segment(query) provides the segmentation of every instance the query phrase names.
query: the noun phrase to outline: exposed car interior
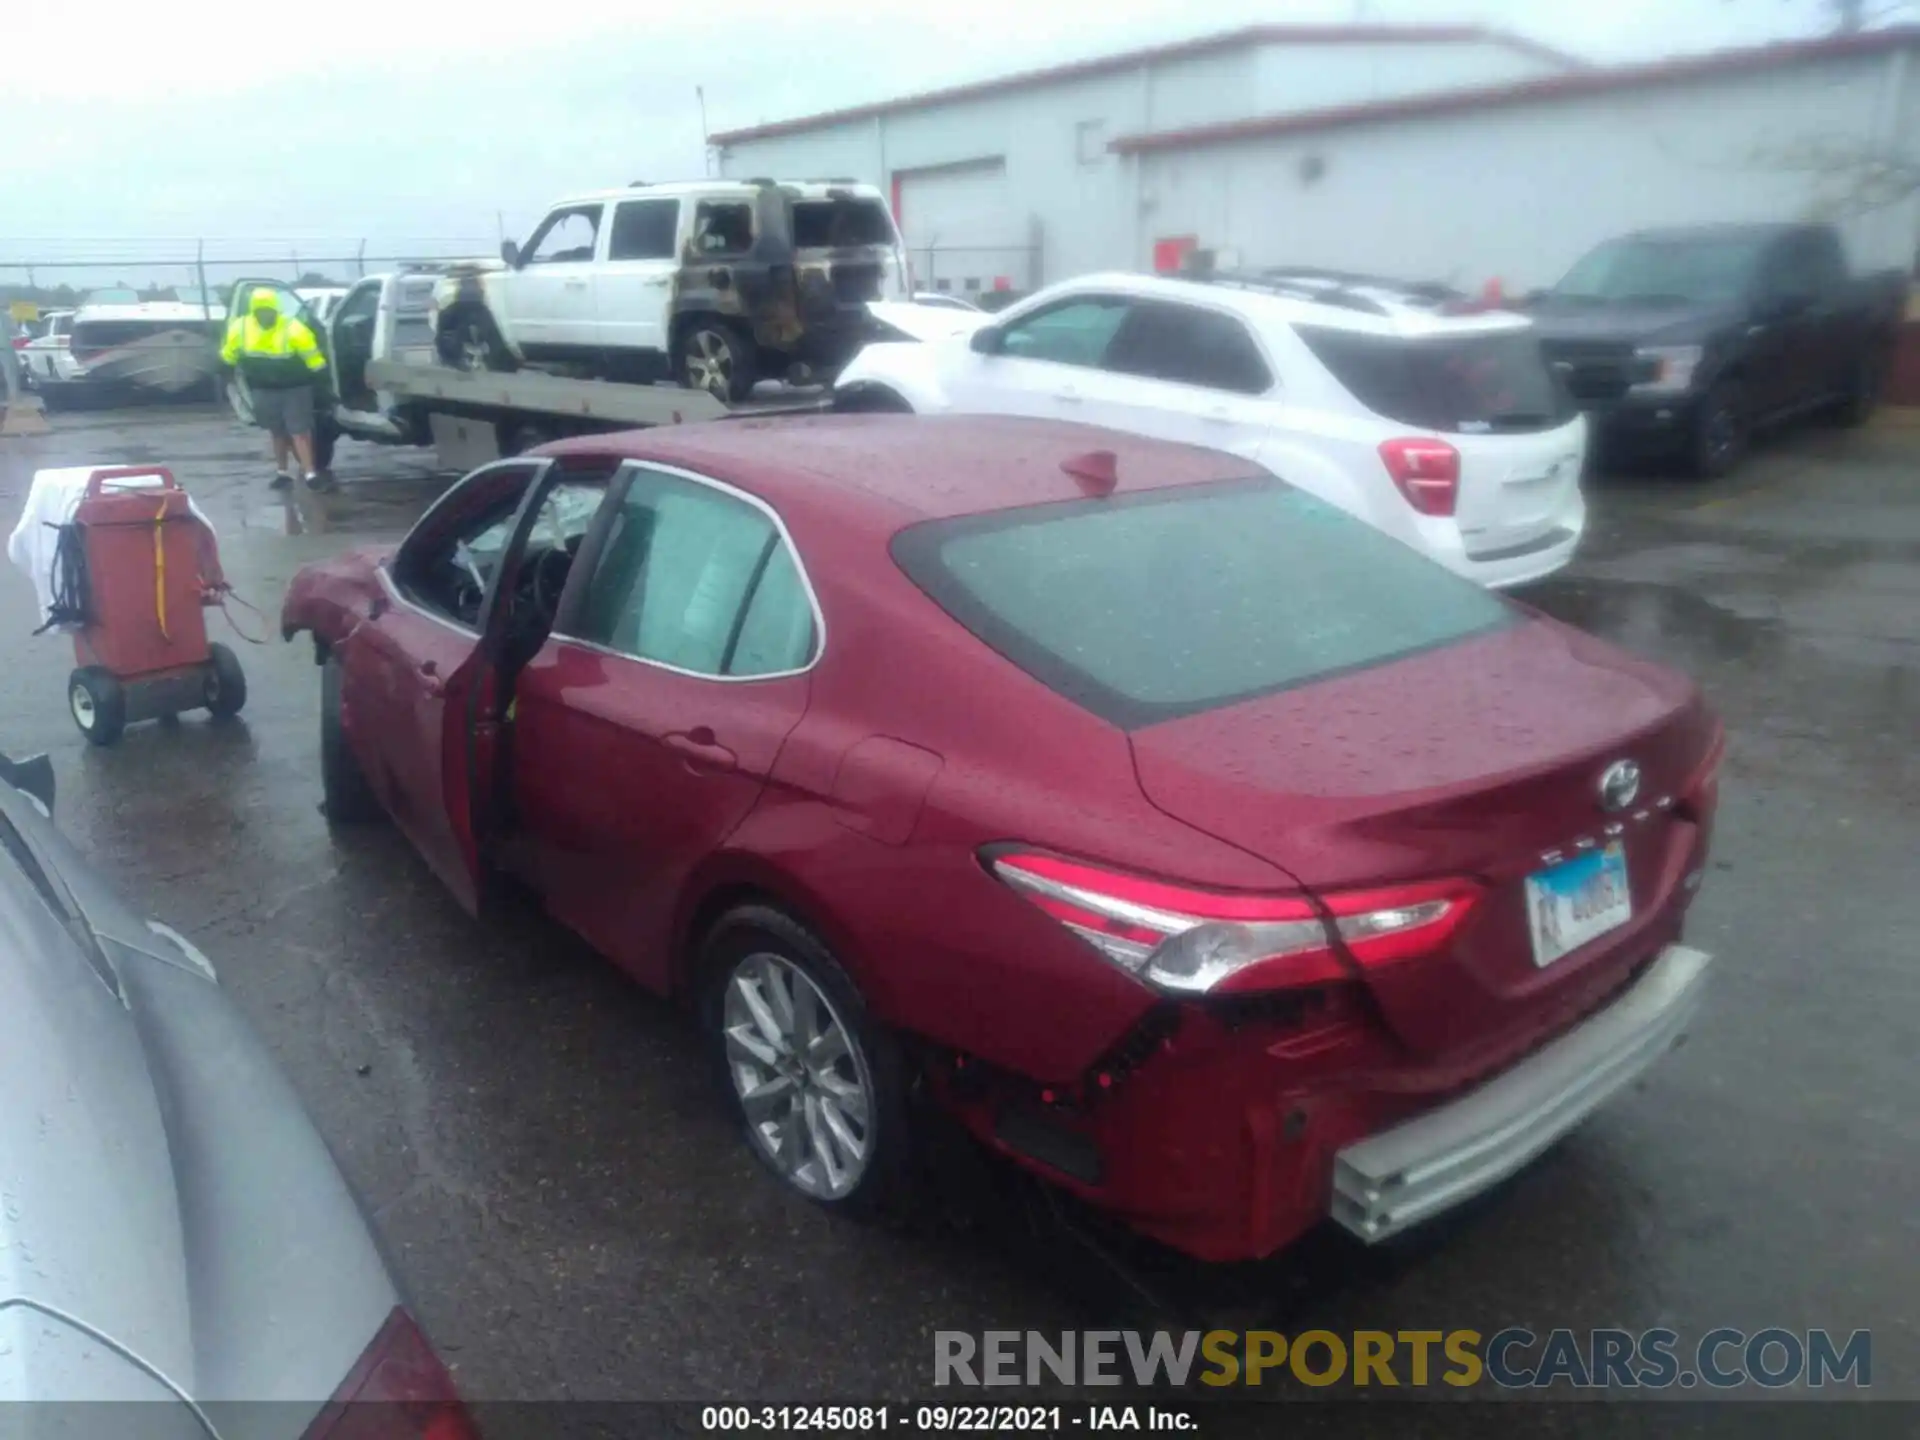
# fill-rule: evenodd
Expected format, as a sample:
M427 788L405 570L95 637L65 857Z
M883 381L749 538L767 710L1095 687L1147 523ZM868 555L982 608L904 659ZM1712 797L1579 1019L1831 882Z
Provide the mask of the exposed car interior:
M395 557L393 568L395 584L410 601L463 627L479 630L486 595L504 560L520 504L535 470L514 465L497 472L498 482L466 488L440 524L421 527ZM524 555L512 578L512 594L502 602L508 606L508 630L518 637L536 633L542 641L551 626L575 558L604 496L611 466L569 474L551 486L532 525Z

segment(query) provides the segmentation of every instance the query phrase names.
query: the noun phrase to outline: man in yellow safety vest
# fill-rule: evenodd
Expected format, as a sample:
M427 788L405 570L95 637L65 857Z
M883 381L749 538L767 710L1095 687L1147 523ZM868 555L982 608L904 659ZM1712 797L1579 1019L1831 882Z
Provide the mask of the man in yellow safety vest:
M255 420L271 432L277 470L273 485L277 489L291 484L290 453L299 459L308 487L317 490L326 487L315 466L312 434L314 423L313 384L327 365L311 328L295 316L280 314L280 301L273 290L262 286L252 293L245 313L229 318L221 355L222 363L238 370L250 393Z

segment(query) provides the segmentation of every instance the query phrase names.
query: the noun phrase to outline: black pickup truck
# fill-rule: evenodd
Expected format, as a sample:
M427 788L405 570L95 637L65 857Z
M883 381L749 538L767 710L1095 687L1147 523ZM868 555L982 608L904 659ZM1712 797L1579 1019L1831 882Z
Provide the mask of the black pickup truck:
M1908 278L1898 270L1859 276L1850 272L1837 231L1823 224L1751 224L1640 232L1608 241L1583 256L1556 286L1527 300L1548 359L1590 420L1602 448L1675 454L1702 478L1723 475L1740 463L1756 430L1804 412L1823 411L1855 424L1871 412L1905 306Z

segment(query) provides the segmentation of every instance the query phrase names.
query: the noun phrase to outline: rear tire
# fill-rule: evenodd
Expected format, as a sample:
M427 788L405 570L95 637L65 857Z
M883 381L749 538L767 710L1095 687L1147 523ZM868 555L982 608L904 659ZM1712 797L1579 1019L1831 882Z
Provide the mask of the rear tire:
M381 806L353 753L341 721L341 665L337 656L330 655L322 666L320 733L320 754L324 812L330 824L360 824L379 818Z
M759 377L759 360L753 340L742 329L724 320L704 317L685 323L674 344L673 372L683 388L704 391L727 404L737 403L749 398Z
M1690 474L1699 479L1717 479L1731 473L1744 459L1750 445L1751 435L1746 393L1736 380L1723 380L1715 385L1701 402L1695 417L1687 460Z
M470 373L507 373L519 368L493 318L484 308L470 305L450 313L442 322L436 338L436 348L443 362L455 369Z
M317 473L330 471L340 433L334 421L329 417L317 420L312 437L314 466Z
M70 712L84 737L94 745L104 747L113 745L123 733L125 721L125 694L119 680L100 667L90 666L73 670L69 683Z
M1847 392L1829 413L1833 423L1850 428L1865 424L1879 405L1887 352L1876 346L1865 351L1857 358Z
M868 1214L881 1207L902 1188L909 1148L905 1065L895 1038L871 1017L855 985L817 937L776 908L751 904L728 913L708 932L698 957L700 1014L724 1092L750 1151L787 1187L834 1212Z
M234 652L223 644L213 641L209 646L209 663L202 682L206 707L212 716L224 718L238 715L247 700L247 685L244 672Z

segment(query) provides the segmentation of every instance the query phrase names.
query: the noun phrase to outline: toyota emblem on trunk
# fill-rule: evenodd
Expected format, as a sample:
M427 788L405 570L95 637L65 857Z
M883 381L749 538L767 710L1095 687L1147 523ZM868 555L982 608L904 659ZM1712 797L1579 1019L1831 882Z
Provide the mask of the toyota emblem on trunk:
M1614 812L1624 810L1633 804L1639 793L1641 778L1640 767L1632 759L1613 762L1602 774L1598 783L1599 799L1604 810Z

